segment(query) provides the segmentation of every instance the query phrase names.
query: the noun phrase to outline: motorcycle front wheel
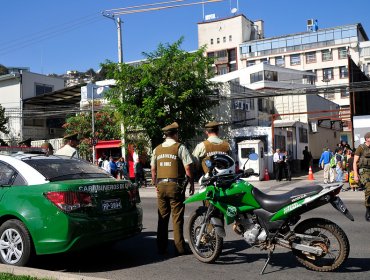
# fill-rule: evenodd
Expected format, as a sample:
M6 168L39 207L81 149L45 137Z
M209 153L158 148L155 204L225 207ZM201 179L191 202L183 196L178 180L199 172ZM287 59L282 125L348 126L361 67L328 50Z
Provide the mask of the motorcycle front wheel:
M298 261L299 262L306 267L314 271L325 272L333 271L341 266L342 264L348 257L350 249L350 245L347 237L344 231L336 224L328 220L320 218L311 218L303 221L295 227L294 232L297 233L319 237L321 240L313 240L311 241L302 239L299 243L311 246L322 248L323 253L319 256L306 252L301 252L303 251L293 249L293 253Z
M207 207L200 207L190 215L188 226L187 230L189 238L189 245L193 253L198 260L205 263L214 263L220 255L222 251L223 242L223 238L216 234L215 226L210 223L210 221L206 221L205 230L200 238L200 242L198 247L196 246L197 238L200 233L203 222L207 211Z

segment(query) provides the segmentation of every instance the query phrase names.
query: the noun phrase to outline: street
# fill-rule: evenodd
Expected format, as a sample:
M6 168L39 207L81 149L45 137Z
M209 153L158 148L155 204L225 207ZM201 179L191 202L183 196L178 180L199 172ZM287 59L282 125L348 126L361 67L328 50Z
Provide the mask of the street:
M144 230L139 236L117 243L112 246L101 246L82 252L38 257L32 267L49 270L60 271L110 279L238 279L249 277L262 277L266 279L332 279L340 277L342 279L370 279L370 261L369 252L370 236L367 231L369 225L364 218L363 192L345 192L340 195L355 218L354 223L348 220L329 204L303 215L302 219L310 217L319 217L326 218L338 224L346 233L350 241L351 249L348 260L339 271L331 273L321 273L310 271L298 264L290 251L277 247L270 263L263 276L259 275L266 258L266 252L261 251L257 248L250 248L248 244L233 232L230 225L228 226L222 255L215 264L205 264L198 261L191 255L175 257L172 251L167 259L156 254L156 225L157 221L155 191L152 187L142 190L142 203L144 211ZM256 182L256 185L265 185L274 186L275 191L269 191L273 194L279 188L283 190L291 186L316 183L297 179L287 184L283 182ZM187 205L185 224L189 215L198 205ZM169 236L172 238L172 231Z

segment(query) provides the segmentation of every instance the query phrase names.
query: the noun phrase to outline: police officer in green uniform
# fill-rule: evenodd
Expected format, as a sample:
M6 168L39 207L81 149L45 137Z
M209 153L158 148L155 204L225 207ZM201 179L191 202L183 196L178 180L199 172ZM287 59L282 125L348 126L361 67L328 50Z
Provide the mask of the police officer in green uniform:
M365 187L365 204L366 210L365 219L370 223L370 131L364 135L365 143L360 145L356 150L355 153L353 165L354 177L354 181L358 182L359 180Z
M190 252L186 245L183 234L184 216L185 207L184 203L187 182L191 183L189 193L191 196L194 192L194 185L193 176L191 170L192 159L190 154L184 145L178 142L178 124L175 122L162 129L166 138L164 142L155 148L151 160L152 183L155 183L157 190L158 214L157 241L158 254L166 254L168 245L168 225L171 211L172 215L174 238L174 243L177 255L182 255Z
M205 124L205 132L207 136L207 140L202 142L197 145L193 152L193 156L194 156L197 162L196 163L199 170L200 165L201 165L204 173L208 173L208 169L205 163L205 161L215 154L222 154L231 155L231 149L229 143L223 140L218 137L220 123L213 121Z

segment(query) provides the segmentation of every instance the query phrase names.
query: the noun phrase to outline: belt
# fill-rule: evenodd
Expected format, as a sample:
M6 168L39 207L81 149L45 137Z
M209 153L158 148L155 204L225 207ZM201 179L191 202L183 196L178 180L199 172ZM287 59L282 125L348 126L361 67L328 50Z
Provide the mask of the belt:
M167 183L168 182L178 182L178 179L176 178L160 178L158 179L157 180L157 184L165 182Z

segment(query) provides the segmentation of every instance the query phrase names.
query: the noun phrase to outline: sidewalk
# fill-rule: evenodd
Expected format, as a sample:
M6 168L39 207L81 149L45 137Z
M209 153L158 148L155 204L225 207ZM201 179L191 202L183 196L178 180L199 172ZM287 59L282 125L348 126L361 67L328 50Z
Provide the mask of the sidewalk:
M278 182L276 180L262 181L249 181L253 186L258 188L264 192L272 195L284 193L294 188L298 187L314 185L319 184L323 184L323 170L319 170L313 173L314 180L308 180L308 174L294 174L291 181L285 181L285 180ZM345 201L357 201L364 202L364 191L352 192L351 190L347 191L347 190L349 187L348 183L344 183L343 187L346 191L342 191L339 196ZM143 198L156 198L156 192L154 186L149 187L140 189L140 196ZM197 182L195 185L195 192L200 188ZM188 190L186 193L188 194Z
M53 271L38 269L27 267L21 267L9 265L0 264L0 272L13 274L14 275L22 276L23 275L32 277L36 277L40 279L61 280L108 280L104 278L99 278L86 276L79 274L75 274L58 271Z

